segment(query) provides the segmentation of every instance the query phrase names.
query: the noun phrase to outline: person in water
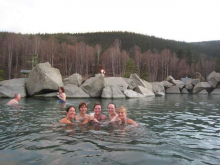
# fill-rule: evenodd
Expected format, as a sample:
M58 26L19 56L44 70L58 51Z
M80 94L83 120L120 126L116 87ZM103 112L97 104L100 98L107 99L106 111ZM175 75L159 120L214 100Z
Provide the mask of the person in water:
M81 123L83 123L85 120L89 118L90 120L91 116L87 114L86 114L88 107L86 103L87 102L81 102L79 105L79 111L80 111L78 115L76 115L75 120Z
M66 94L63 92L65 92L64 87L59 87L59 94L57 94L57 96L59 99L59 103L66 103Z
M60 120L59 122L62 123L67 124L71 124L74 122L72 122L75 118L76 111L74 106L70 106L66 108L66 117Z
M94 105L94 119L92 120L97 120L98 122L105 121L106 120L106 116L102 114L101 115L102 108L100 104L101 103L97 103L97 101Z
M109 118L110 122L118 121L122 120L118 117L118 114L116 112L116 105L114 103L110 103L108 104L108 108Z
M10 100L7 104L7 105L12 106L17 106L18 105L18 101L21 99L21 95L16 93L14 96L14 99Z
M125 107L123 106L121 106L118 110L118 116L121 120L121 124L128 125L133 125L138 126L138 124L136 122L129 118L127 118L127 111Z

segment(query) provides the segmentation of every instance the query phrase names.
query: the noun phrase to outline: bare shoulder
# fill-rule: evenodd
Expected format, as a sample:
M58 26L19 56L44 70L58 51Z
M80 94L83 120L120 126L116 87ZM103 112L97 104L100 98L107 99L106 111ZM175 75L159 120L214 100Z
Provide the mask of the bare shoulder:
M71 122L65 118L62 119L58 122L66 124L71 124Z
M138 124L133 120L129 118L128 117L127 122L128 124L138 126Z

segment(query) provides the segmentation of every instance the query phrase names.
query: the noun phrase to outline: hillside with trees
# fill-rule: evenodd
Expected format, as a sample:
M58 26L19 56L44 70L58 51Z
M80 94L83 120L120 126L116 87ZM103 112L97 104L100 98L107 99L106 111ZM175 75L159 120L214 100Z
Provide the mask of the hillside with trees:
M175 79L179 79L182 77L195 77L195 72L199 72L205 77L214 70L219 72L220 66L220 41L212 41L189 43L163 39L140 34L125 32L106 32L88 33L72 34L68 33L46 34L20 34L4 32L0 32L0 79L10 79L20 77L20 70L25 69L30 70L37 64L40 62L50 62L51 65L59 69L63 77L66 77L75 73L79 73L85 78L92 76L101 69L106 70L106 76L126 76L130 73L129 68L137 68L136 71L140 76L149 81L160 81L165 79L168 75L172 75Z

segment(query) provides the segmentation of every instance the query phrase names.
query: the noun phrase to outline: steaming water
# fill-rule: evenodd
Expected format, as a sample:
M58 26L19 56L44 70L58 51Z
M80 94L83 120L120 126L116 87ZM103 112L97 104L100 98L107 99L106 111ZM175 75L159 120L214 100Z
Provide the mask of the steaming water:
M152 164L156 165L167 164L191 164L195 165L208 164L220 164L220 96L182 95L167 95L164 97L133 99L119 99L115 100L103 99L68 99L67 104L74 104L77 108L80 101L86 101L89 105L88 113L92 113L93 104L97 101L101 103L103 107L103 113L107 115L107 103L114 102L117 106L124 105L128 110L128 116L136 121L142 128L134 128L131 126L124 127L110 126L105 123L101 125L73 126L59 125L58 121L65 116L65 109L62 108L57 99L36 99L30 98L20 100L21 108L10 108L5 105L10 99L0 99L0 164L104 164L134 164L138 165Z

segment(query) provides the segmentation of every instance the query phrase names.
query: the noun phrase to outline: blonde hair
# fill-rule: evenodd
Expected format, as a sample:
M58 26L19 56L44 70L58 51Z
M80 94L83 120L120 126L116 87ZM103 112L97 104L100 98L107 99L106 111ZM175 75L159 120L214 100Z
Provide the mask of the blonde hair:
M127 114L127 111L125 107L124 106L120 106L122 107L119 107L118 112L121 111Z

